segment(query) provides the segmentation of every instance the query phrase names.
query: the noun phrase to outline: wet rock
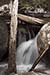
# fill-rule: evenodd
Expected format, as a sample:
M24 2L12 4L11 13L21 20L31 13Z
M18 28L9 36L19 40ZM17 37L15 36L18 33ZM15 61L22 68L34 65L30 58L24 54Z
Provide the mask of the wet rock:
M0 17L0 61L1 61L7 51L8 43L8 29L4 18L2 17Z

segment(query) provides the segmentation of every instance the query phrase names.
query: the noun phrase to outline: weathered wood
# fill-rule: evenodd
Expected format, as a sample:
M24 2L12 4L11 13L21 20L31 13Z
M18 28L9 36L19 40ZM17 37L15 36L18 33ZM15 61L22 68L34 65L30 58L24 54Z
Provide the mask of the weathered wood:
M25 22L33 24L37 24L42 25L40 24L45 24L47 21L37 18L24 15L20 14L18 14L18 18L21 20L25 21ZM7 16L5 15L10 16L11 16L11 15L3 12L3 13L0 14L0 16Z
M20 14L18 14L18 18L26 22L30 23L34 24L32 23L37 24L43 24L47 22L43 20L38 18L28 16ZM13 14L11 13L12 5L12 1L10 5L10 2L9 5L4 5L0 7L0 13L1 11L0 16L2 15L6 15L8 11L9 16ZM5 6L7 10L4 10ZM9 10L10 8L10 12Z
M12 12L11 18L10 31L10 35L9 48L9 54L8 67L8 73L16 72L16 36L17 30L16 32L17 28L17 18L18 6L18 0L14 0L12 7L11 14Z
M20 14L18 14L18 18L26 22L33 24L43 24L47 22L43 20L38 18L28 16ZM2 16L7 14L7 11L9 16L12 15L11 11L12 3L8 5L5 5L4 5L0 7L0 13L1 11L0 16L2 15ZM6 6L7 10L4 10L4 7ZM10 12L9 10L10 8Z
M20 14L18 14L18 18L26 22L34 24L43 24L47 22L43 20L38 18L28 16Z

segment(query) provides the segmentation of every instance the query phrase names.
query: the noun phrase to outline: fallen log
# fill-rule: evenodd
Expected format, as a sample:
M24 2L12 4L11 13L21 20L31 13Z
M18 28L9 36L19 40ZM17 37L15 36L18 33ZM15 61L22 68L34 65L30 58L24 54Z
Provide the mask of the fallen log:
M43 20L38 18L27 16L22 14L18 14L18 17L19 19L32 24L45 24L47 22ZM8 5L4 5L0 7L0 16L7 16L5 15L10 16L12 15L9 10L10 9ZM5 9L6 7L6 11Z
M48 21L46 21L38 18L27 16L22 14L18 14L18 18L23 21L31 24L41 24L39 25L44 24ZM8 13L3 13L5 12L1 13L0 12L0 16L12 16Z
M47 22L43 20L38 18L28 16L20 14L18 14L18 18L26 22L33 24L45 24Z
M43 19L35 18L35 17L30 17L30 16L27 16L22 14L18 14L18 17L21 20L25 21L24 21L32 24L45 24L46 22L48 22L47 20L44 19L42 20ZM10 4L8 5L8 4L5 4L5 5L0 6L0 16L6 16L6 15L11 16L12 15L12 13L10 13ZM11 6L11 7L13 7ZM50 21L50 20L49 21Z

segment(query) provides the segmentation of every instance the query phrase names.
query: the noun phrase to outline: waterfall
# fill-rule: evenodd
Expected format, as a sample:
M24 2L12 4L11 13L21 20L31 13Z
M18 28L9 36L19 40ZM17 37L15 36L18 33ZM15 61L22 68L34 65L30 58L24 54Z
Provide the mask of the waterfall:
M19 69L23 71L24 70L24 71L28 71L34 63L37 58L39 56L39 50L38 47L40 48L41 47L42 49L40 49L41 52L45 48L46 49L46 47L45 44L47 45L47 50L50 47L47 45L48 42L46 44L45 41L47 41L49 38L46 39L46 35L50 34L50 28L49 28L50 27L50 22L47 23L47 24L44 25L40 30L39 33L37 35L34 39L24 42L22 44L18 46L17 51L16 53L17 55L16 55L17 70L19 70ZM43 66L43 68L47 68L49 64L47 60L50 58L49 54L50 50L47 51L47 54L45 56L47 57L43 57L43 59L41 61L39 65L42 65ZM41 35L41 32L43 31L43 35ZM44 35L44 32L46 35ZM38 68L39 66L37 66ZM50 59L49 62L50 62ZM49 32L47 33L47 32ZM38 46L38 45L40 45ZM43 60L44 59L44 61ZM46 31L46 32L45 32ZM37 42L38 41L38 42ZM41 41L41 42L40 41ZM49 52L48 52L49 51ZM47 67L46 66L47 66Z
M39 55L37 45L37 37L33 39L28 41L24 42L20 45L19 46L17 49L16 61L17 65L17 70L23 70L21 71L25 70L23 71L28 71L31 67Z

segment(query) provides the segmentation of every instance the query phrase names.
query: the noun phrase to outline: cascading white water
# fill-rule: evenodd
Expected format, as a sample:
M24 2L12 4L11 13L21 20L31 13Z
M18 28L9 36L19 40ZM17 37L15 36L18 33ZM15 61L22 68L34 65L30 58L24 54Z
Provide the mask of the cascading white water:
M17 71L21 72L28 71L34 63L37 58L39 56L39 52L38 52L39 50L38 50L40 47L41 46L42 48L46 48L46 44L48 48L48 45L47 44L49 42L45 43L45 41L47 41L48 40L48 38L46 39L46 35L44 35L44 33L46 34L48 34L48 33L46 33L46 32L50 31L50 29L49 30L47 28L50 27L50 22L44 25L41 29L40 31L34 39L24 42L21 45L19 45L19 47L17 48L17 52L16 53L17 55L16 55ZM43 68L46 68L44 64L47 63L45 62L45 63L43 62L43 65L42 65L42 62L40 62L39 66L35 67L38 68L40 65L42 65L41 67L43 66ZM37 41L38 39L37 38L39 38L39 41L41 41L42 42L42 44L40 43L41 45L40 44L38 49L38 46L37 46ZM41 33L44 30L43 35L41 36ZM47 31L45 32L45 31ZM49 33L50 34L50 32ZM44 44L42 45L42 44ZM39 35L40 35L40 36ZM39 36L39 37L38 36ZM42 38L41 38L42 37ZM41 39L40 38L41 38ZM45 60L45 59L44 59Z
M41 36L41 37L40 36L38 37L39 34L40 34L40 31L34 39L24 42L21 45L19 45L19 47L17 48L17 53L16 54L18 54L16 55L16 63L17 65L16 64L17 72L25 72L25 71L28 72L30 68L30 70L37 57L38 57L39 54L38 51L39 49L37 45L37 38L39 38L39 37L42 39L43 42L43 44L45 44L44 40L45 41L45 39L44 39L45 35L43 34L44 36ZM50 68L48 68L48 66L50 67L50 50L48 50L48 52L46 53L46 58L44 58L44 61L42 61L35 67L35 69L38 69L38 70L43 71L44 70L47 74L44 75L50 75L50 70L49 70ZM49 33L46 34L50 35L50 23L47 23L46 25L43 26L41 30L43 30L43 29L46 30L46 32L49 32ZM0 69L0 75L4 75L2 74L3 71L8 68L7 67L8 65L7 64L2 64L0 67L0 68L2 68L2 69ZM50 44L50 36L47 36L47 39L46 40L48 40L48 44ZM40 43L40 46L39 47L42 45L43 48L43 45ZM46 28L45 26L47 26ZM47 71L48 69L49 71ZM45 45L44 45L45 48ZM43 74L40 74L43 75ZM48 64L46 65L46 64ZM48 30L48 31L47 31ZM39 44L38 44L39 45ZM49 63L48 63L49 62Z
M38 51L37 42L37 37L33 39L22 43L17 49L16 64L17 62L17 69L21 71L28 71L32 66L35 61L39 55Z
M37 35L36 38L33 39L22 43L17 49L16 62L17 64L16 69L17 67L17 72L21 72L19 73L24 72L28 72L31 68L38 56L39 56L37 44ZM37 68L44 69L45 69L45 67L44 63L40 62L36 67L37 70Z

